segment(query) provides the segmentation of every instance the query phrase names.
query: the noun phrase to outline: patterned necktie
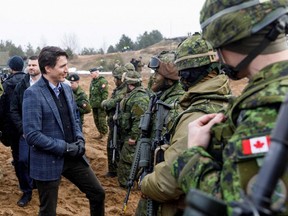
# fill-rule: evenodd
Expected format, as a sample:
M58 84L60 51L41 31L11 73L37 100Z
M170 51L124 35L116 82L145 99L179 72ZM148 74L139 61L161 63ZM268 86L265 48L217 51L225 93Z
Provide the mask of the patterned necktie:
M57 87L56 87L53 89L58 99L61 89L61 86Z

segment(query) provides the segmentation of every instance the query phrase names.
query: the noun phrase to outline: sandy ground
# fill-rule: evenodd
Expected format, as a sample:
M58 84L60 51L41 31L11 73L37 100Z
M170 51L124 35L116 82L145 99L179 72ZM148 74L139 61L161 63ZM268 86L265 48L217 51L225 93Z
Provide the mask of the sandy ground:
M107 171L107 160L106 147L107 137L99 141L94 138L99 134L95 127L92 114L90 113L85 116L85 122L83 128L84 135L86 139L86 154L89 159L93 170L100 181L106 192L105 209L106 215L121 215L123 202L127 191L119 187L117 182L117 178L107 178L104 176ZM0 216L30 216L37 215L39 203L37 190L33 190L33 197L29 205L23 208L18 207L16 203L22 194L18 187L18 182L15 175L14 170L11 164L12 158L10 148L0 144L0 161L3 177L0 181ZM66 179L62 178L59 194L57 211L57 215L62 216L70 216L74 215L85 216L89 215L89 209L88 202L84 194L80 192L77 188ZM140 194L139 190L135 189L131 193L127 209L125 216L134 215ZM234 93L238 95L246 84L246 80L243 80L235 82L230 82ZM81 85L88 94L88 91L91 77L82 75L81 78ZM105 76L109 82L109 88L110 94L115 86L111 76ZM147 81L149 73L147 69L143 74L144 85Z

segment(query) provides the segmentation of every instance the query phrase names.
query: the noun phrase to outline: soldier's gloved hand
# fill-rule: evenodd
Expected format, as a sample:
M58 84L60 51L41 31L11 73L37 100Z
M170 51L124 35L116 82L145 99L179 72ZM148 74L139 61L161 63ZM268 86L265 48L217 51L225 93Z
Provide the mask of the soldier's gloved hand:
M66 150L65 155L67 155L71 157L80 157L84 155L85 153L85 144L83 140L78 140L78 141L71 143L67 143L66 146L67 146Z
M107 100L103 100L101 103L101 107L106 110L107 108Z

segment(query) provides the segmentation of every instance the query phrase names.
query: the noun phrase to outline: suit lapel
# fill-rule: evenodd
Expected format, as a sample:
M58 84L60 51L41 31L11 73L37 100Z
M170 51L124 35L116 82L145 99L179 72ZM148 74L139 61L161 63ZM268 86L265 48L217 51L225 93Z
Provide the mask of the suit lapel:
M74 116L73 111L74 110L73 105L71 102L71 100L75 100L72 98L71 99L71 95L73 97L71 93L71 88L65 84L62 84L63 89L65 98L67 103L68 108L70 116ZM74 128L74 118L72 118L71 121L73 125Z
M53 98L49 89L47 88L49 88L43 79L42 79L37 82L41 81L41 85L42 85L41 91L44 97L47 102L48 105L51 109L61 129L64 135L64 131L60 115L56 104Z

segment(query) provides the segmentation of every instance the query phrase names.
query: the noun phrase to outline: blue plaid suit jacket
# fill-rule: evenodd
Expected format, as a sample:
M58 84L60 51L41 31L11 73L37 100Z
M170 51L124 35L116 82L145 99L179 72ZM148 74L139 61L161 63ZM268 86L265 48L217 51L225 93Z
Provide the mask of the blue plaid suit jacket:
M64 159L63 154L66 149L66 143L64 139L64 132L59 112L49 89L43 78L40 78L40 80L24 92L23 105L23 129L27 142L30 146L30 176L34 179L44 181L49 181L59 179L63 169ZM81 137L84 141L83 135L79 127L79 119L76 114L77 107L73 98L73 93L70 87L66 84L62 84L63 89L68 106L69 112L66 114L71 116L72 126L75 136L75 140Z

